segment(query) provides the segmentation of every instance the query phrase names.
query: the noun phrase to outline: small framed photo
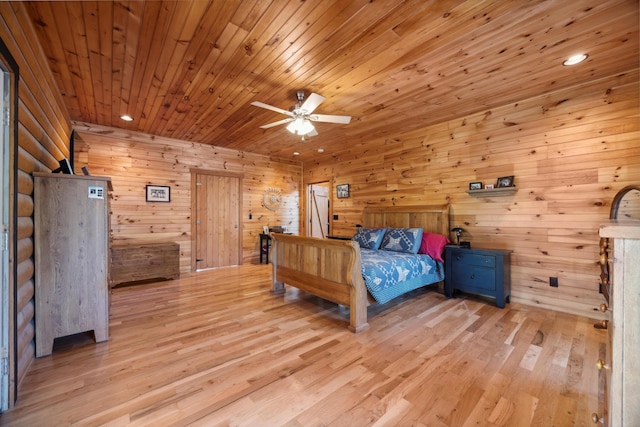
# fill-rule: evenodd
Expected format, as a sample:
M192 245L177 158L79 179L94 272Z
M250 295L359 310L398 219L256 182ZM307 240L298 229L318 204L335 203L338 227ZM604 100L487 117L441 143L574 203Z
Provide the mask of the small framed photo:
M269 232L269 227L267 226L263 226L263 234L267 234L268 236Z
M146 185L146 202L170 202L170 186Z
M471 182L469 185L469 190L478 190L482 189L482 183L480 182Z
M349 196L349 184L342 184L336 186L336 192L337 198L348 198Z
M494 184L486 184L485 187L485 189L494 189Z
M498 177L496 187L499 188L513 187L514 185L514 176L509 176L505 177Z

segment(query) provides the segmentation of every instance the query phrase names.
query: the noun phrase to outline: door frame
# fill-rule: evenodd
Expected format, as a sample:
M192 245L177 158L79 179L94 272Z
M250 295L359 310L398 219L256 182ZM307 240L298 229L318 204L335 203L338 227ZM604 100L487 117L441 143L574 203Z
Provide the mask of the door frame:
M329 205L328 212L329 234L334 227L333 220L333 208L334 202L333 197L334 191L333 193L334 181L332 177L327 180L315 181L305 183L305 190L303 196L303 200L301 204L302 208L304 211L301 216L303 224L302 225L300 234L304 236L309 236L309 229L308 225L311 219L311 213L309 209L310 203L310 197L309 197L311 186L328 183L329 189L329 196L328 194Z
M17 137L18 133L19 91L19 66L4 42L0 37L0 60L3 69L9 76L9 120L7 124L8 137L5 152L8 157L5 162L6 170L2 172L7 180L8 194L2 196L7 204L8 215L6 243L6 247L8 260L6 273L7 279L2 285L2 299L7 298L2 303L6 311L0 326L7 339L6 354L2 354L3 359L0 363L6 368L6 381L2 381L2 398L0 402L0 413L14 406L18 393L18 365L17 290L18 264L15 259L18 249L18 241L16 232L18 224L17 204L18 186L18 168L17 164L18 148Z
M197 226L196 222L197 204L197 198L196 193L197 181L196 179L197 175L208 175L232 177L239 179L238 221L238 253L239 265L242 265L244 260L243 253L243 200L244 196L243 185L243 174L224 171L212 170L208 169L190 168L191 178L191 191L190 195L191 201L191 272L197 272Z

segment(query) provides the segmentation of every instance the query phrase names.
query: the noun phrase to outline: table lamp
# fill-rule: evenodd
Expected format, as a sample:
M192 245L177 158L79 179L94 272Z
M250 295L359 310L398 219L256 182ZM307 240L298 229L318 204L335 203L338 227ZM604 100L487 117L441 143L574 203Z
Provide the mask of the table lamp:
M462 233L462 232L466 231L462 228L457 226L451 229L451 231L455 233L457 238L457 246L460 246L460 237Z

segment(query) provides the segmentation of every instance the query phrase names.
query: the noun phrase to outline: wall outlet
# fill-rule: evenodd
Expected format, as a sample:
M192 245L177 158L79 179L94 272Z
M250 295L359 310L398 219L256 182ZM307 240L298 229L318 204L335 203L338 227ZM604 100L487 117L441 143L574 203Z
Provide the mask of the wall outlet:
M552 287L558 287L558 278L556 277L549 277L549 285Z

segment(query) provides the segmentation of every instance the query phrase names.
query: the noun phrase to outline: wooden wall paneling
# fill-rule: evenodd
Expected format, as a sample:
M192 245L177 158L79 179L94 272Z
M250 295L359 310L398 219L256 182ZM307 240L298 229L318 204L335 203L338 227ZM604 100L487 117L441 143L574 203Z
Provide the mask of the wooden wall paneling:
M165 115L158 116L147 128L152 129L161 127L172 129L183 119L184 112L188 110L189 102L191 98L192 91L199 87L206 88L208 93L210 88L216 87L201 81L207 77L206 73L202 73L199 68L193 67L192 63L202 64L202 70L211 70L218 60L220 53L220 47L215 45L226 27L223 23L228 22L232 16L237 5L233 2L224 2L217 6L216 14L203 14L204 18L200 23L200 28L205 28L209 31L198 31L194 28L194 34L184 54L184 60L172 78L168 80L169 90L183 95L181 99L172 103L167 107ZM149 37L147 41L153 41ZM185 25L186 30L189 25ZM137 33L132 36L137 37ZM125 60L125 65L129 62Z
M73 61L77 64L77 60L68 47L76 47L71 32L67 30L78 22L73 20L65 13L57 13L54 18L54 11L49 5L45 5L37 11L28 3L25 6L27 10L40 15L39 22L57 29L55 38L44 40L43 49L49 52L55 52L54 56ZM50 69L54 76L65 81L61 88L64 93L73 93L74 89L79 89L72 84L75 79L75 74L70 70L74 69L60 64L54 64ZM71 100L72 104L72 108L79 108L78 98ZM37 33L42 33L43 29L43 25L36 25L35 29ZM82 90L77 92L82 95Z
M613 196L622 186L639 181L640 159L638 110L639 104L638 69L599 80L513 103L414 131L373 138L365 144L354 144L332 153L332 162L321 157L305 164L304 183L330 178L351 184L351 198L334 200L334 213L342 220L332 223L335 234L349 234L360 220L363 207L372 204L393 205L450 202L451 224L466 228L461 240L470 240L473 246L512 250L513 300L556 310L596 317L603 317L595 309L602 298L598 293L598 226L607 216ZM472 181L495 184L498 176L514 175L518 192L511 196L478 198L468 196L464 191ZM559 288L549 287L549 277L559 277Z
M198 24L207 8L212 7L211 3L203 2L191 2L190 9L185 9L177 8L174 15L171 20L172 26L171 30L174 34L169 33L168 39L164 46L164 51L171 54L170 58L161 58L158 62L158 66L162 66L162 69L156 69L155 76L162 76L162 80L172 81L177 78L184 78L184 74L177 71L182 67L193 68L186 64L185 58L191 44L182 43L181 40L193 40L198 37L203 37L205 31L198 31ZM160 89L159 85L153 85L150 92L147 93L146 104L143 111L151 111L151 114L146 114L140 118L143 127L149 121L147 117L157 117L158 110L167 108L166 104L162 102L163 96L157 96ZM191 95L185 90L184 97L188 98ZM176 21L183 22L183 25L175 26ZM157 126L164 126L164 123L157 122ZM191 90L193 86L187 88L187 90ZM173 87L173 83L169 86Z
M64 96L64 102L68 109L72 111L76 109L84 114L90 114L88 106L94 104L94 98L92 93L86 89L86 86L91 86L93 80L84 62L80 61L78 56L75 52L86 52L86 45L75 40L72 31L58 31L59 38L52 44L52 48L56 49L66 47L60 56L60 52L53 50L58 58L65 58L66 67L51 67L54 76L66 77L66 83L60 87L64 95L72 93L77 93L78 97L72 97ZM61 29L75 28L82 33L86 34L79 24L82 21L77 14L77 8L67 8L49 8L48 14L53 14L53 18L48 18L44 21L47 26L54 25ZM87 104L78 102L80 99L88 100ZM74 47L74 51L69 50L70 45ZM53 51L45 47L47 52ZM118 74L114 72L114 77Z
M35 331L33 319L35 313L33 301L34 293L34 285L33 281L26 282L31 286L23 285L18 290L18 309L16 322L17 328L17 341L15 344L18 357L16 361L17 369L17 376L20 380L25 376L31 363L35 356L35 347L34 343Z
M92 82L104 81L105 78L110 79L109 75L103 75L101 60L103 55L109 58L111 57L110 49L111 45L108 46L108 51L102 50L101 36L103 35L107 38L111 39L111 33L110 29L101 29L99 25L101 21L99 16L100 12L99 2L84 2L82 5L83 17L83 32L87 35L85 39L87 45L88 61L90 68L90 77ZM94 95L93 101L95 102L97 120L107 120L110 115L110 98L106 98L111 85L107 85L101 90L93 91Z
M47 168L47 164L52 169L58 166L58 162L54 156L46 150L46 149L25 127L20 124L18 127L18 139L20 142L20 148L28 154L32 160L33 170L42 170Z
M319 3L287 3L268 8L254 28L246 29L238 26L231 40L224 43L219 42L215 45L225 46L221 50L219 59L214 66L213 79L208 78L209 87L216 88L216 93L223 93L227 96L216 96L200 116L199 122L215 111L223 118L229 117L233 112L222 108L223 102L240 105L249 103L253 95L244 88L251 85L265 65L276 62L279 55L283 55L287 48L300 43L297 39L302 32L309 29L310 24L317 25L322 13L312 18L309 9L324 10L329 3L321 2ZM204 140L217 140L233 128L233 124L222 126L211 126L203 123L202 127L196 131L201 134ZM272 39L275 31L279 34L279 38L293 40L285 46ZM277 77L272 72L256 78L265 78L273 82L278 82ZM236 42L245 44L243 50L231 48ZM177 126L178 130L190 127L183 121ZM227 78L230 74L242 81L235 80ZM280 58L284 61L292 61L292 58ZM226 26L231 27L233 23L233 18ZM256 49L265 45L268 49ZM241 11L236 9L235 17ZM274 84L273 87L282 87ZM240 120L244 123L244 117Z
M21 383L35 355L34 338L34 299L33 228L33 203L32 199L33 183L31 175L32 171L46 171L57 166L57 160L63 157L69 157L69 139L71 128L67 112L46 59L41 50L36 33L26 12L27 3L0 3L0 37L5 42L20 68L20 75L18 91L18 156L15 162L18 169L17 196L18 209L17 228L14 234L18 241L17 264L16 291L12 298L16 301L15 324L17 335L11 346L17 353L14 362L17 372L16 378L12 378L13 382Z
M613 75L635 66L638 44L637 1L615 0L595 5L586 0L568 4L559 0L529 4L467 2L456 0L435 3L392 1L379 3L360 0L346 3L334 2L297 3L261 2L251 6L236 2L181 2L67 3L28 4L32 20L41 27L40 35L53 68L69 68L54 75L60 79L74 79L80 68L86 93L70 92L63 95L86 104L77 109L69 102L74 120L97 121L83 112L95 107L96 92L100 92L108 125L121 126L114 114L116 91L123 94L119 109L131 107L140 118L124 127L175 138L286 157L300 143L295 138L257 128L274 113L250 108L249 101L258 98L286 108L298 88L328 95L323 109L351 114L356 119L347 127L319 124L321 139L310 140L299 158L308 160L323 141L338 144L348 138L361 145L369 133L393 137L399 130L422 129L433 124L535 96L543 92ZM583 46L590 46L589 66L578 70L558 67L559 59ZM79 31L63 33L67 22L74 22ZM73 89L77 85L64 81L59 87ZM93 70L97 53L100 57L100 69ZM104 62L112 61L110 76ZM109 93L115 102L106 104Z
M32 154L37 153L46 154L46 159L51 159L47 161L56 167L58 159L69 158L68 147L63 147L61 141L54 141L47 132L53 129L46 130L40 125L42 117L38 118L34 117L23 102L20 102L20 112L21 110L19 132L22 133L20 137L24 139L24 148L29 149ZM36 145L39 149L28 148L28 145ZM45 114L39 111L36 113Z
M87 117L91 117L95 120L97 119L96 100L93 85L95 83L91 73L91 66L90 62L82 59L89 58L89 52L87 42L83 39L81 40L74 40L75 51L66 53L66 55L72 54L74 57L71 63L70 72L73 77L73 86L78 94L78 99L82 99L87 100L79 106L79 110ZM83 8L73 7L64 7L54 12L56 21L62 23L67 19L75 25L82 29L82 34L87 34L84 27ZM129 2L128 7L135 11L135 2ZM68 103L65 98L65 104L73 111L70 107L75 103ZM119 73L114 72L113 76L119 76ZM61 36L61 40L66 40L64 36ZM71 46L71 44L67 44L64 46Z
M11 51L20 66L20 101L37 119L39 124L52 139L58 141L59 147L63 148L70 132L70 124L61 96L47 62L43 54L36 34L23 4L2 5L0 13L3 17L3 40L7 43L11 41L20 48ZM33 133L38 134L35 128Z
M226 81L220 81L216 78L212 83L210 80L207 88L203 88L197 92L210 94L210 102L201 103L200 106L204 108L203 115L198 114L198 109L190 108L193 104L193 101L187 103L187 108L181 109L177 109L174 116L166 121L177 121L172 127L176 129L185 131L188 128L187 134L203 133L209 130L203 122L203 117L212 114L216 111L222 115L224 110L219 104L222 100L219 96L214 95L215 90L222 86L226 85ZM234 53L231 49L227 49L227 46L236 45L247 38L247 31L230 22L225 26L225 30L214 46L219 47L223 47L219 53L217 58L212 64L212 70L209 75L204 77L208 80L213 76L218 76L225 74L223 70L227 67L231 67L235 62L233 57ZM192 96L195 98L198 93L193 90L187 90L192 93L182 98L186 101L190 101ZM198 124L197 128L186 125L187 121L195 119ZM175 120L183 115L183 119Z
M92 174L111 176L113 184L112 215L111 226L115 240L174 241L180 244L181 254L181 272L191 272L191 256L192 252L191 233L192 214L191 209L191 169L243 175L242 186L242 262L257 262L259 257L259 236L264 225L286 225L291 233L299 233L299 201L302 176L302 164L233 150L135 133L120 129L101 127L89 124L75 123L76 134L77 166L87 165ZM171 185L171 203L145 203L145 184ZM282 195L282 204L276 212L270 211L263 206L262 197L266 188L279 188Z
M92 64L92 77L95 81L95 76L99 76L99 81L110 81L114 73L113 68L113 50L114 46L113 39L114 35L112 17L115 15L113 9L120 6L117 2L95 2L97 9L94 14L93 10L91 16L98 17L99 25L94 27L100 32L99 41L99 49L91 51L90 55L92 59L95 54L99 59L98 70L94 70ZM113 84L104 85L104 92L102 95L102 108L103 114L109 118L119 117L120 114L113 109L118 105L113 103ZM87 25L88 32L94 28L92 25Z
M114 5L114 22L119 22L118 31L114 31L113 38L114 42L112 56L113 81L111 90L112 100L111 98L112 114L118 116L124 114L132 114L129 109L129 99L128 95L130 88L130 82L134 67L131 61L126 61L127 58L135 58L135 52L134 48L137 44L139 28L141 24L139 19L135 19L140 16L140 9L144 7L144 3L140 2L130 2L126 4L120 3Z
M217 88L219 82L210 82L211 76L219 76L226 64L232 63L232 49L228 49L229 46L235 45L245 39L247 32L241 28L230 22L225 25L219 37L213 44L212 55L208 76L203 73L197 73L196 77L204 78L209 81L209 84L198 91L194 90L197 86L190 84L183 97L184 105L173 111L171 117L166 117L163 122L168 122L171 129L184 129L183 126L187 119L201 121L196 109L192 107L195 103L196 94L199 92L203 94L210 94L210 103L199 103L200 106L210 113L215 110L210 110L218 100L214 97L213 93L208 90L210 88ZM200 123L197 129L193 129L188 133L195 133L199 131L204 124Z

